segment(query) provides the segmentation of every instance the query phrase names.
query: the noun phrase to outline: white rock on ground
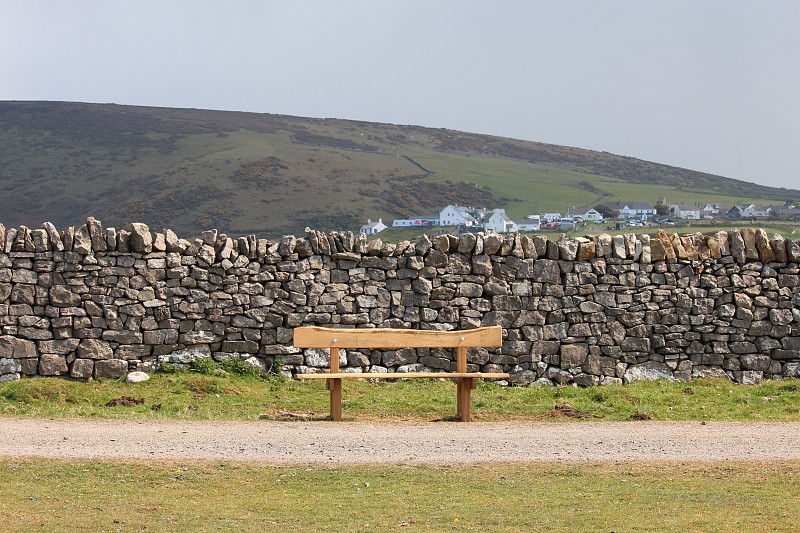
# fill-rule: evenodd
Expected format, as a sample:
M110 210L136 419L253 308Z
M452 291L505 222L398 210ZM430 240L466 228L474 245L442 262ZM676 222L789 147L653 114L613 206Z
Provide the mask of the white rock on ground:
M150 377L147 373L139 371L135 371L127 374L126 379L125 378L126 383L137 383L146 381L150 379Z

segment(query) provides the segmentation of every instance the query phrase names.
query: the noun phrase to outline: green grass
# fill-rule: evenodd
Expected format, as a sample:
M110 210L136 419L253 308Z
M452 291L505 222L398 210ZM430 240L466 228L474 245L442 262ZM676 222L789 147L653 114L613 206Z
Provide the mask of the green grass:
M762 204L779 204L775 201L769 201L749 196L740 196L727 194L720 190L678 188L673 186L642 184L636 184L620 180L604 178L595 183L596 186L606 191L611 195L612 201L619 201L619 197L624 201L645 201L654 204L659 197L665 197L668 204L722 203L729 208L738 205L753 203Z
M427 179L440 182L450 181L465 181L490 190L495 197L512 199L503 205L486 207L504 207L511 218L520 218L528 214L555 212L566 214L567 209L593 207L599 203L621 201L642 201L654 204L659 197L666 197L669 203L722 203L730 207L737 204L758 203L776 203L748 196L731 195L719 190L689 189L643 183L634 183L621 179L564 169L549 165L533 164L518 160L434 152L414 152L413 157L437 173ZM607 196L586 189L584 182L588 182Z
M150 381L133 385L107 379L85 383L56 379L30 379L0 384L0 417L108 418L114 419L243 420L296 418L325 419L329 412L328 395L323 382L301 382L179 373L175 374L155 374ZM558 408L568 405L596 421L620 421L639 417L657 420L784 421L800 421L800 381L788 379L768 381L754 386L744 386L721 380L699 380L688 383L642 382L620 387L598 387L592 388L558 387L511 388L481 382L472 397L473 415L477 421L544 420L550 421L573 420ZM439 420L452 418L456 411L455 385L449 381L423 380L372 383L360 380L344 382L343 411L345 420ZM145 400L139 405L106 407L108 401L125 396Z
M477 466L473 467L395 466L339 467L271 466L189 462L127 463L123 462L2 459L0 465L4 493L0 503L0 520L4 531L382 531L675 531L795 531L800 518L797 495L800 484L800 463L622 464L566 465L545 464Z
M493 206L474 206L488 208L503 207L511 218L520 218L530 214L548 212L558 212L565 213L568 207L584 205L595 206L599 198L597 194L586 190L579 185L583 181L594 181L598 176L542 165L537 165L508 159L429 152L416 152L413 156L427 167L436 170L436 174L426 179L437 182L458 181L473 183L478 187L489 189L495 198L513 199L503 205Z

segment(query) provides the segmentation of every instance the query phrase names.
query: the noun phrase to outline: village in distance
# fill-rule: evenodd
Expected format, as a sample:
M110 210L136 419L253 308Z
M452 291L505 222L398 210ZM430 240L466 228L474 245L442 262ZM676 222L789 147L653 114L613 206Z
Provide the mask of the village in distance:
M487 231L499 233L508 233L546 231L573 231L580 225L596 224L605 226L608 230L652 226L674 226L681 222L725 220L732 221L799 220L800 216L800 207L788 203L778 206L759 206L754 204L736 205L729 208L725 205L708 203L688 204L667 204L665 197L660 199L653 205L646 202L607 202L588 209L573 208L564 213L552 213L530 214L521 219L512 220L502 208L490 209L448 205L437 214L425 215L402 219L394 219L389 227L381 218L376 221L369 220L358 231L368 236L377 234L389 228L409 228L428 229L436 227L454 227L459 232L470 232Z

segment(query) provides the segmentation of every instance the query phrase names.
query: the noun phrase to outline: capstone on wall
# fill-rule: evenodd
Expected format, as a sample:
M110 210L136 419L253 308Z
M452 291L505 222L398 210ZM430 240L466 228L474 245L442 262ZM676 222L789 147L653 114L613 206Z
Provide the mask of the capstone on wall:
M329 365L326 351L294 349L291 333L296 326L379 327L451 330L498 324L505 329L502 349L469 351L470 370L511 372L510 384L611 385L643 379L689 380L700 377L724 377L749 384L767 377L800 376L800 243L751 228L704 235L612 236L605 234L582 238L485 234L443 235L393 245L347 233L306 232L303 237L286 236L276 243L250 236L231 238L212 229L193 239L181 239L170 230L155 234L144 224L132 224L128 230L107 229L92 217L82 226L59 231L48 222L39 229L0 227L0 380L16 380L23 376L68 376L78 379L119 377L131 369L153 371L161 362L188 366L196 357L241 358L266 370L278 362L283 372L319 372ZM340 365L348 372L386 372L455 368L454 355L446 350L342 350Z

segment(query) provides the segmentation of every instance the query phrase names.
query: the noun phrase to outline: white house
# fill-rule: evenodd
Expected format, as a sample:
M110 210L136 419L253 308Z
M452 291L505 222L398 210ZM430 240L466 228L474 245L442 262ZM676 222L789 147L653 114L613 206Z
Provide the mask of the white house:
M541 230L541 224L528 219L523 219L514 221L517 227L517 232L533 232Z
M518 232L517 224L507 216L504 209L494 209L492 214L484 225L485 229L494 231L499 233Z
M699 220L701 215L701 209L696 205L678 204L668 205L669 212L671 216L687 220Z
M772 211L772 206L763 207L765 206L760 207L752 204L734 206L726 215L730 218L765 218L769 216Z
M604 218L600 212L593 208L592 208L587 211L581 215L584 220L593 222L601 220Z
M440 212L439 221L439 225L444 226L471 226L479 224L478 219L472 214L468 208L455 205L449 205Z
M742 218L764 218L768 217L772 210L771 206L766 207L762 206L760 207L755 205L751 203L744 206L737 206L741 209Z
M656 208L645 202L612 202L604 204L607 207L613 209L619 212L620 218L629 219L635 219L646 220L655 216L656 214Z
M657 212L656 208L652 205L646 202L632 202L629 206L629 208L633 213L634 218L638 218L642 220L647 220L656 216Z
M513 221L517 224L518 231L522 232L539 231L541 228L541 219L539 215L528 215L524 219Z
M409 219L395 219L392 223L392 227L428 227L438 225L439 221L439 216L423 216Z
M716 216L722 213L727 212L726 206L722 204L705 204L700 204L701 217L705 218L709 216Z
M382 223L382 219L378 218L380 219L376 222L372 222L369 218L366 225L362 226L360 229L360 233L367 235L374 235L388 228L386 225Z

